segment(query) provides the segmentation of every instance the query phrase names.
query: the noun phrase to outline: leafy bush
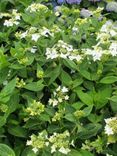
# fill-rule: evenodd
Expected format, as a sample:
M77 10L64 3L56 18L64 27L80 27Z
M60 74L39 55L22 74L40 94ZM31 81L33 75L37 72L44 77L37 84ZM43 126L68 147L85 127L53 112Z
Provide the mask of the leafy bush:
M117 136L117 86L117 36L117 7L116 9L117 2L87 0L73 1L52 1L36 0L32 2L31 0L1 0L0 5L0 18L1 22L0 43L1 46L0 51L0 128L0 156L59 156L65 155L72 156L90 156L111 155L116 156L117 150L116 146Z

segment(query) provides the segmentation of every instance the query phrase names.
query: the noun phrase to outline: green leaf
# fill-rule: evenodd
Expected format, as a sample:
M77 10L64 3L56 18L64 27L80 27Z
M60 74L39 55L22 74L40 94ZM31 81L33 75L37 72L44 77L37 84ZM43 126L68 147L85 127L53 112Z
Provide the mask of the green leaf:
M25 148L21 155L22 156L36 156L38 155L34 153L30 147L26 147L28 148Z
M66 64L64 65L71 69L77 70L78 68L78 67L74 62L74 61L68 59L65 59L64 61L63 59L63 63Z
M111 85L102 85L94 95L94 102L97 109L99 109L105 106L108 102L112 92L112 89Z
M89 105L93 105L93 97L88 93L89 92L85 93L80 89L76 89L76 92L81 101L85 104L89 106Z
M84 150L80 150L81 156L94 156L91 152Z
M109 76L102 78L100 81L100 83L107 84L111 84L117 81L117 77L115 76Z
M8 118L4 115L5 116L0 116L0 127L1 127L6 124L6 119Z
M29 90L32 91L37 91L35 92L40 91L44 88L44 85L41 83L44 81L41 80L36 82L32 82L30 83L25 85L24 88Z
M113 102L117 103L117 96L115 95L113 96L108 100L114 101Z
M4 144L0 144L0 156L15 156L15 154L13 150L8 146Z
M19 126L9 126L8 128L8 132L12 135L18 137L25 138L27 134L26 130L23 128Z
M84 127L82 129L81 128L79 133L78 136L80 139L88 139L96 135L97 135L98 131L100 130L102 126L99 124L95 124L89 123L91 124L88 124Z
M75 150L71 150L71 152L67 155L70 156L95 156L93 154L88 151L84 150L77 150L79 151Z
M91 112L93 108L93 105L91 105L89 106L84 108L83 111L85 115L85 117L89 115Z
M3 68L5 69L0 70L0 84L2 84L5 80L7 78L8 72L8 68Z
M82 156L80 152L76 150L71 150L70 154L69 152L68 155L69 156Z
M64 118L71 122L75 122L74 123L76 122L76 118L72 115L74 114L69 113L67 114L66 114Z
M56 80L56 79L60 74L61 65L58 65L56 68L51 71L49 75L50 79L49 81L49 85Z
M62 69L61 76L61 80L63 84L64 85L68 86L72 83L72 79L68 73L63 70Z
M14 89L15 89L16 83L16 79L14 79L10 81L3 89L0 94L0 101L5 103L8 102Z
M113 111L114 112L116 113L117 111L117 96L115 95L113 96L109 99L111 101L110 104Z
M89 80L93 80L91 78L91 75L87 70L81 69L79 71L81 75L85 78Z

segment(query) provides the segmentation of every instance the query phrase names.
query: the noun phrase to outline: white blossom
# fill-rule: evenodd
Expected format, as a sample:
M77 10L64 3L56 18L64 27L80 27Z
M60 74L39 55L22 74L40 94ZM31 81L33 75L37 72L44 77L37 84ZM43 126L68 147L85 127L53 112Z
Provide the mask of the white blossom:
M31 140L27 140L26 146L27 145L31 145L32 143L32 141Z
M33 33L35 34L32 34L32 40L36 42L37 42L40 37L41 36L37 33Z
M62 148L59 149L59 153L60 152L66 155L67 154L71 151L69 148L60 147Z
M21 33L20 36L21 39L26 37L28 33L28 31Z
M112 56L116 56L117 54L117 43L116 42L112 42L114 43L111 43L110 48L109 46L110 53Z
M105 135L106 133L109 137L109 135L113 135L113 134L117 133L116 128L117 130L117 117L113 117L105 119L106 124L105 127Z
M34 147L32 150L35 152L33 153L37 153L38 152L38 148Z
M64 93L68 92L68 87L67 89L64 85L63 88L60 90Z
M52 153L56 152L56 149L54 145L52 145L51 148L51 153Z
M37 47L35 46L34 46L30 49L31 53L35 53L37 51Z
M106 125L105 128L105 133L108 135L113 135L114 133L112 129L109 125Z
M10 19L11 20L5 20L4 25L5 26L9 27L13 26L14 22L14 21Z
M65 100L68 100L69 98L69 96L67 94L65 97Z
M102 54L103 56L103 51L100 47L94 46L94 49L86 49L86 53L87 55L91 55L92 56L94 61L101 60Z

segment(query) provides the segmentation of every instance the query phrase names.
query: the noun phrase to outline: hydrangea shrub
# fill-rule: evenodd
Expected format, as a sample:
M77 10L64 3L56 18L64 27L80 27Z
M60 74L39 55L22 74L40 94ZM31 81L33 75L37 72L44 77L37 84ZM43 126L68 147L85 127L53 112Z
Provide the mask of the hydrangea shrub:
M36 0L32 2L31 0L1 0L0 5L0 18L1 22L0 43L0 131L0 156L62 156L66 155L71 156L116 156L117 152L116 144L117 140L117 67L117 16L116 1L86 0L47 1L41 0Z

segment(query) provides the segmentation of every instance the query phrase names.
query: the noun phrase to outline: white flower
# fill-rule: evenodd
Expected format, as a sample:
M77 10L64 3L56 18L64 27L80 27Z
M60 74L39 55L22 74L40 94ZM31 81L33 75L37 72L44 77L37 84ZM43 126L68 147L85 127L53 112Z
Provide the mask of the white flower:
M67 94L64 98L66 99L64 100L68 100L69 98L69 96Z
M48 99L50 100L48 101L50 105L54 102L53 101L52 99Z
M68 88L66 88L65 86L60 90L64 93L68 92Z
M54 97L58 94L54 91L53 93Z
M18 25L20 23L18 21L14 21L13 24Z
M33 34L32 35L32 40L36 42L37 42L37 41L40 37L41 36L37 33Z
M53 35L50 31L50 30L44 27L43 28L41 31L41 35L47 37L50 35L50 36L54 36Z
M14 10L13 8L12 13L15 17L15 20L20 20L20 18L21 14L16 12L18 11L15 9Z
M32 143L32 141L31 140L27 140L26 146L27 145L31 145Z
M49 142L46 142L45 145L48 146L49 146Z
M116 36L117 34L117 32L113 30L110 30L109 32L112 37Z
M54 145L52 146L51 147L51 153L57 152L56 151L56 149Z
M63 153L64 154L68 154L71 150L68 148L61 147L59 150L59 152Z
M87 55L91 55L92 56L94 61L101 60L101 59L103 52L101 48L99 47L94 47L94 49L87 49L86 52Z
M107 22L102 26L100 31L102 32L106 32L109 33L109 29L111 28L113 23L112 22L111 20L107 20L109 21L105 21Z
M28 32L28 31L21 33L20 37L21 39L26 37Z
M117 132L115 132L116 127L117 117L111 117L113 118L109 118L105 119L106 124L105 128L105 132L108 136L111 135L112 135Z
M112 42L109 48L110 52L110 53L112 56L116 56L117 54L117 43L113 42L113 44Z
M38 148L34 147L32 150L35 152L33 153L37 153L38 152Z
M93 60L96 61L96 60L100 60L102 56L102 54L96 51L95 51L92 56L93 56Z
M31 53L35 53L37 50L36 46L34 46L30 49Z
M114 156L112 155L111 155L107 153L106 156Z
M53 106L59 105L58 104L58 102L55 98L53 101Z
M48 48L46 49L46 53L47 59L51 58L49 59L54 59L58 57L58 55L56 49L52 48L53 49Z
M79 32L78 28L74 26L72 29L73 35L77 35L75 34Z
M64 54L62 53L61 52L60 57L66 59L69 54L68 53Z
M9 19L11 20L5 20L4 25L5 26L9 27L13 26L14 22L13 24L13 20Z
M58 98L58 100L60 103L64 100L62 98Z
M69 58L70 60L74 60L79 61L81 60L81 56L79 55L70 55Z
M105 128L105 132L109 137L109 135L113 135L114 133L112 129L109 125L106 125Z
M15 18L16 20L20 20L20 15L16 15Z
M57 105L58 105L58 101L55 99L49 99L49 101L48 101L50 105L53 105L53 107Z
M57 86L59 87L56 89L57 92L61 90L61 86Z

